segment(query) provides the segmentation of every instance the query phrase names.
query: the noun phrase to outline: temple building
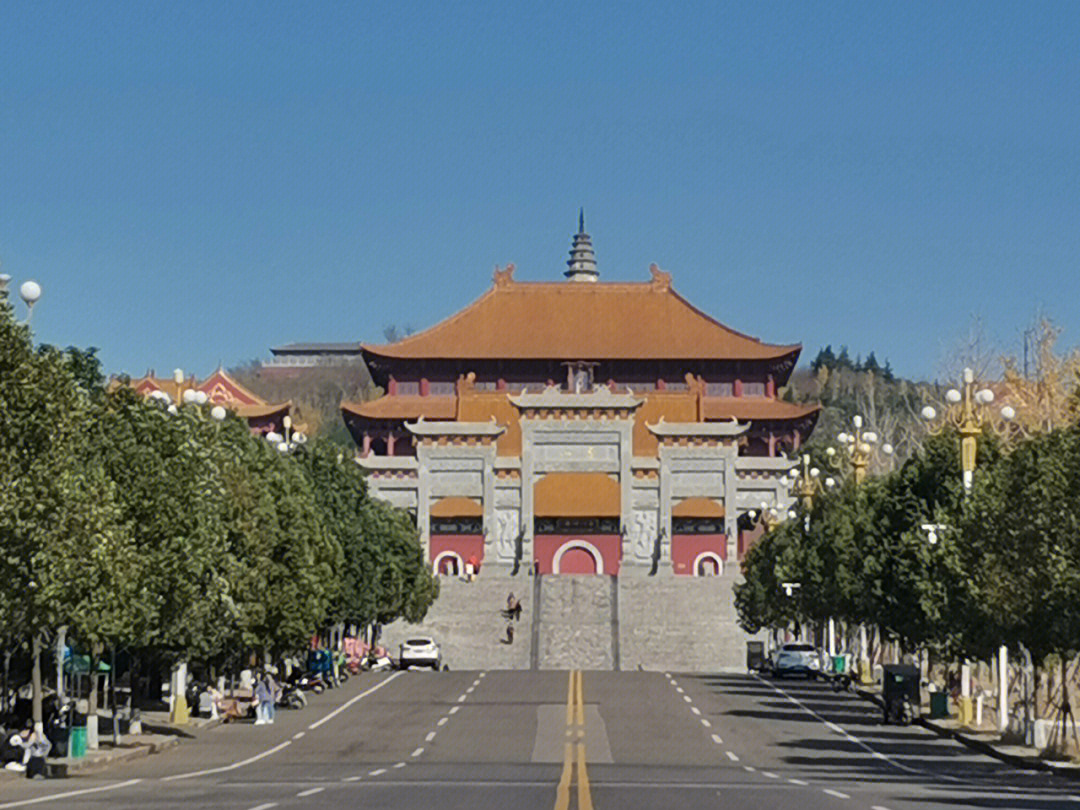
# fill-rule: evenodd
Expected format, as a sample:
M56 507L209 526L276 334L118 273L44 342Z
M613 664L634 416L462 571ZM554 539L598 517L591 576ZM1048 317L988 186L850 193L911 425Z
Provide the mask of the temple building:
M725 326L677 294L670 275L653 264L647 281L602 282L592 244L581 220L562 282L515 281L513 265L495 271L492 287L470 305L435 326L390 344L359 346L375 382L386 391L378 400L342 403L343 416L357 444L373 493L414 513L431 565L441 573L460 573L470 560L483 576L490 570L547 574L716 576L743 552L747 539L745 516L765 505L785 513L792 499L783 477L794 463L787 457L805 443L817 419L819 407L792 404L777 397L800 356L800 344L769 344Z
M221 405L246 420L253 433L262 434L273 432L281 434L285 433L285 424L292 408L291 402L269 403L239 383L220 366L208 377L202 380L177 370L172 377L157 377L154 371L150 370L142 377L130 380L131 387L146 397L157 391L163 392L174 402L181 402L185 392L190 390L206 394L208 405ZM296 430L303 430L301 425L290 426Z

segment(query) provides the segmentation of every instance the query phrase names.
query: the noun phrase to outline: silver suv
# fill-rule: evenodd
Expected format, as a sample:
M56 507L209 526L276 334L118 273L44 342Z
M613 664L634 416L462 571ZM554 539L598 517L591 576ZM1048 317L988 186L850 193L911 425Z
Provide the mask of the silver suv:
M821 672L822 664L820 651L811 644L803 643L785 643L774 652L772 664L772 672L774 677L779 678L789 675L802 675L809 679L818 677Z

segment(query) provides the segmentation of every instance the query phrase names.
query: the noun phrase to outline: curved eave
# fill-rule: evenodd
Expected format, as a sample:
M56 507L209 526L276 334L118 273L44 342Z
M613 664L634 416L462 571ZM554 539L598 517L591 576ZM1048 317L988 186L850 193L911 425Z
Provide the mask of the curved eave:
M392 360L563 360L571 357L598 360L697 360L775 362L790 358L792 367L802 348L800 344L768 344L729 327L694 306L670 287L659 288L648 282L605 282L585 285L568 282L514 282L494 286L464 308L427 329L390 344L359 344L367 361ZM593 322L625 324L629 311L644 319L615 346L602 346L607 329L583 336L570 328L556 328L551 340L536 337L536 316L554 328L581 323L587 315L576 311L584 306ZM577 333L580 346L562 344L560 337ZM681 345L671 345L672 332L695 336L683 339Z

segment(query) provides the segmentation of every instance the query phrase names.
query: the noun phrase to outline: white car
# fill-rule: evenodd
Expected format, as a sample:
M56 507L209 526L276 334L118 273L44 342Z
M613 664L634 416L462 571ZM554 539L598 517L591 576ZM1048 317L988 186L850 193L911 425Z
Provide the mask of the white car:
M804 675L807 679L819 677L822 669L822 657L820 651L810 644L802 643L786 643L776 650L773 657L772 668L773 676L777 678L795 674Z
M417 636L407 640L400 645L399 665L402 670L414 666L429 666L433 669L437 670L441 668L441 652L439 646L431 636Z

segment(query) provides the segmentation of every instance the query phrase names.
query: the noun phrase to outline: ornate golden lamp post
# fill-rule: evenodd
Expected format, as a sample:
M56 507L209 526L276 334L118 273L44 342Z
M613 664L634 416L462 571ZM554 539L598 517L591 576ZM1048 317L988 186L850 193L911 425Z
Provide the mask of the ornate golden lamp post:
M962 389L950 388L946 393L946 403L939 418L938 410L929 404L922 409L921 415L929 423L928 432L932 435L940 434L946 427L953 426L961 435L961 461L964 489L970 491L976 462L978 437L982 435L984 428L989 427L1000 435L1006 435L1016 414L1012 406L1006 405L999 410L1001 421L993 419L989 407L995 399L994 392L987 388L977 389L972 369L964 368Z
M869 466L879 453L885 456L891 456L895 450L890 443L879 444L879 437L877 433L863 428L864 420L861 415L855 415L852 421L854 429L852 433L842 432L836 437L840 443L840 450L830 446L826 451L830 465L841 471L850 467L856 486L864 482Z

